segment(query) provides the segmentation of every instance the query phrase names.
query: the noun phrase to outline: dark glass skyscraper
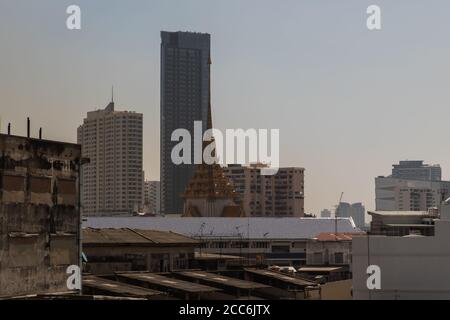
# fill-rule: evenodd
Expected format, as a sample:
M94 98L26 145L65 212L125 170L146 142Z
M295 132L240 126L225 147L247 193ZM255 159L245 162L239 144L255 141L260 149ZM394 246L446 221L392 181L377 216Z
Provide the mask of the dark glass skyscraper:
M193 174L195 169L193 154L194 148L194 142L192 141L191 164L176 165L172 162L171 155L172 149L178 142L171 142L171 136L174 130L182 128L188 130L194 139L194 121L202 121L203 127L203 133L206 129L208 112L209 90L208 91L209 80L210 35L202 33L182 32L169 32L161 31L161 38L161 150L161 205L161 211L165 214L183 214L183 200L181 196Z

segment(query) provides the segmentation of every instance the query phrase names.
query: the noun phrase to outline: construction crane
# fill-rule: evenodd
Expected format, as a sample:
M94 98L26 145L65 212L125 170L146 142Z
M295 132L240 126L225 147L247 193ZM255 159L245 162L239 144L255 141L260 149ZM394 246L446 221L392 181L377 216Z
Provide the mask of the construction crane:
M340 204L341 204L344 193L345 192L341 192L340 198L338 203L335 209L335 233L336 241L338 238L338 234L337 236L338 228L338 218L337 220L338 216L337 215Z

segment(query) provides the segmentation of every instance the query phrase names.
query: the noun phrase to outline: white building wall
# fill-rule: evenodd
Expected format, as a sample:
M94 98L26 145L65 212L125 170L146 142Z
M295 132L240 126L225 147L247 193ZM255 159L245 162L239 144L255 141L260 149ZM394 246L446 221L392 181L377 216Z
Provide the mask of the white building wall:
M388 300L401 299L450 299L450 250L450 221L446 220L436 221L435 237L389 237L383 236L353 237L353 291L354 299L384 299ZM366 283L368 276L366 272L368 265L378 265L381 269L381 290L368 290Z

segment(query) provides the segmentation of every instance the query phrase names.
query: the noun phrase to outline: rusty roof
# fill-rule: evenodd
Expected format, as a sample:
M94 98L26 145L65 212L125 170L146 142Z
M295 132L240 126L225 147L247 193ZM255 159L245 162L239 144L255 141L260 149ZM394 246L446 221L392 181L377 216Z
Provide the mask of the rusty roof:
M189 245L195 245L199 244L199 241L180 234L168 231L145 230L133 229L129 228L111 229L104 228L100 229L91 228L83 229L83 245L87 246L98 245L130 245L153 246L157 246L178 245L182 244Z
M87 287L103 291L113 295L118 295L132 297L142 297L147 298L153 296L157 296L165 294L159 291L141 287L115 281L95 276L84 276L82 281L84 287Z
M319 241L323 242L332 241L351 241L354 236L358 236L365 235L365 233L361 232L359 233L321 233L315 236L313 239Z
M263 284L259 283L230 277L212 273L201 271L186 271L182 272L176 272L176 274L181 276L184 278L192 279L202 281L205 283L209 283L215 285L220 285L242 289L250 289L267 288L270 286Z
M222 291L218 288L209 286L195 283L174 278L170 278L165 276L153 273L142 272L136 273L122 273L120 272L115 274L120 278L128 279L133 280L137 280L142 282L146 282L157 286L159 289L164 291L168 289L191 293L209 292Z

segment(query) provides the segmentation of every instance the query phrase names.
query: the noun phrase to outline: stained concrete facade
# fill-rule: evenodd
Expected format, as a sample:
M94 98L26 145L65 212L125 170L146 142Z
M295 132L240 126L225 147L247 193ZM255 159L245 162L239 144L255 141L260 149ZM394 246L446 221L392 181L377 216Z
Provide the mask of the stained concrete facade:
M368 238L362 236L353 238L353 298L359 300L364 299L385 300L450 299L450 251L450 201L448 200L440 206L441 217L435 221L435 236L421 236L417 235L399 236L372 236ZM369 290L367 286L368 276L366 272L369 265L377 265L380 269L380 289Z
M10 296L62 292L68 291L66 284L67 277L66 270L69 265L79 265L79 229L80 223L78 189L78 178L81 149L79 145L20 137L0 134L0 296Z

